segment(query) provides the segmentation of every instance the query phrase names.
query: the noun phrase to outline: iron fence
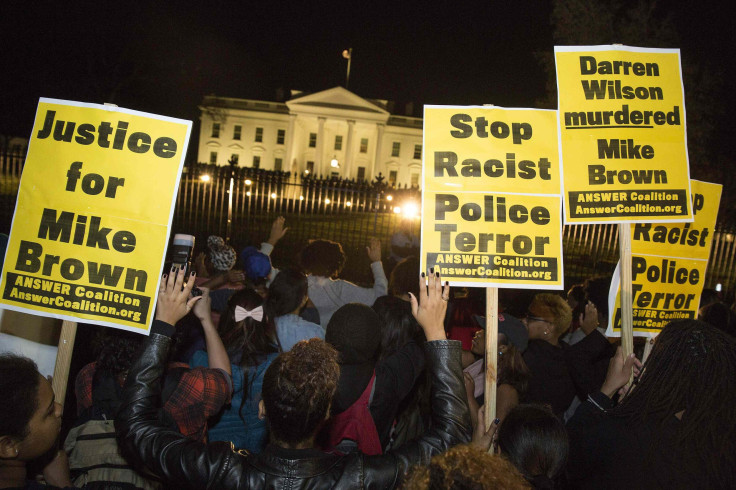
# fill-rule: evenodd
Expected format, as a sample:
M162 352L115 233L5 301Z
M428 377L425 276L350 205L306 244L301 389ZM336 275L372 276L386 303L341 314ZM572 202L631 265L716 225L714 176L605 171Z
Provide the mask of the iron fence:
M192 163L186 165L180 183L172 225L172 233L188 233L195 236L199 245L203 245L209 235L224 236L238 250L247 245L256 245L266 239L272 222L278 216L285 216L289 231L272 255L274 263L283 266L295 265L297 252L312 238L324 238L341 242L349 259L342 277L360 283L372 282L365 247L370 237L382 239L385 257L388 252L391 235L396 231L405 213L396 213L396 208L415 206L418 212L422 196L418 189L395 188L384 182L351 181L333 178L319 178L251 168L234 168ZM611 275L618 259L618 229L616 224L565 226L563 232L563 261L566 284L574 284L594 275ZM705 283L705 288L714 288L716 284L722 284L724 298L731 299L736 289L736 226L719 222L713 234L713 246ZM25 153L4 153L0 152L0 231L9 232ZM416 218L410 220L411 229L418 237L421 222Z

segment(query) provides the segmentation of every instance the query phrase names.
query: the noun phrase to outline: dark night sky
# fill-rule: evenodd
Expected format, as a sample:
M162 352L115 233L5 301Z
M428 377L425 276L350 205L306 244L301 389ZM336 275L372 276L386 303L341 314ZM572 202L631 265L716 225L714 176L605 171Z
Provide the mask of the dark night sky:
M546 75L533 53L552 49L551 2L529 0L437 3L423 2L173 2L164 6L162 2L19 2L5 0L0 7L0 55L3 69L0 78L0 134L29 135L39 96L91 102L114 102L123 107L197 120L197 105L205 94L274 100L277 88L316 91L344 84L346 61L340 56L343 48L354 48L350 90L364 97L414 102L419 116L421 104L493 104L509 107L533 107L545 94ZM714 4L680 0L662 3L675 15L682 51L720 68L726 81L735 76L732 19ZM730 110L734 108L733 95L716 94ZM726 64L720 63L714 56L720 55Z

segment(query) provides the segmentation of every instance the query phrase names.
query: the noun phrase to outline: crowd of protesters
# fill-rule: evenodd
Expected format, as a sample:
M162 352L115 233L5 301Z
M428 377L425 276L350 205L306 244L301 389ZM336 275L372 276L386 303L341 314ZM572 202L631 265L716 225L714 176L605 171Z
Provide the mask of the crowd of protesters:
M61 407L47 379L40 375L33 361L10 353L0 356L0 488L378 488L441 489L540 488L736 488L736 343L733 311L705 292L699 320L674 321L663 329L643 364L634 354L626 356L606 334L608 278L592 278L571 288L565 297L551 293L504 295L499 304L495 407L496 419L486 428L485 309L466 288L450 288L436 270L421 271L408 238L390 256L391 276L385 274L381 243L372 239L366 248L374 283L360 286L339 278L347 262L341 244L316 238L299 252L299 268L276 269L269 256L288 229L283 218L276 218L266 242L238 253L220 237L210 237L191 270L173 268L162 276L154 322L149 337L104 328L95 341L95 359L76 375L77 420L60 447Z

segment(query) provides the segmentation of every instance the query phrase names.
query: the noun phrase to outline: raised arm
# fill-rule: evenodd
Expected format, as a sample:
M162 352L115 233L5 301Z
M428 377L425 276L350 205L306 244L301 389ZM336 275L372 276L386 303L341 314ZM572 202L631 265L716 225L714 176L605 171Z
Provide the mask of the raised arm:
M365 478L364 487L369 488L395 488L414 464L428 464L431 457L457 444L470 442L472 427L466 400L460 357L461 345L459 341L446 340L443 322L449 295L449 285L442 286L439 275L431 275L425 287L424 274L420 284L419 299L411 295L413 314L423 329L426 337L425 352L432 385L432 420L431 429L424 436L382 456L364 456Z
M215 369L221 369L231 376L232 374L230 361L222 341L212 321L211 312L210 290L206 288L200 288L202 292L201 298L193 307L193 312L201 322L205 337L206 348L209 361L209 367Z
M158 419L158 412L162 378L165 364L172 343L173 325L187 313L200 298L189 298L194 276L184 286L184 271L174 271L162 279L155 321L143 352L129 371L123 395L121 409L115 421L119 442L124 453L134 461L168 482L175 482L181 488L202 488L217 487L218 482L227 475L236 475L242 468L227 444L212 444L205 446L165 427Z

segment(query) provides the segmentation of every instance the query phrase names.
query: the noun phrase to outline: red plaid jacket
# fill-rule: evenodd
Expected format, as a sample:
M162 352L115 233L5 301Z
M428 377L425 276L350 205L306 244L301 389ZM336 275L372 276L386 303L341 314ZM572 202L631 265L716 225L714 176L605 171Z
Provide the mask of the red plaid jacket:
M223 406L230 401L232 390L232 382L229 376L223 371L219 369L200 368L189 369L182 375L177 386L165 402L163 409L176 423L181 433L185 436L198 441L207 442L207 419L219 413ZM97 364L93 362L85 366L76 377L75 388L78 416L92 405L92 384ZM184 363L169 363L168 369L190 367Z

